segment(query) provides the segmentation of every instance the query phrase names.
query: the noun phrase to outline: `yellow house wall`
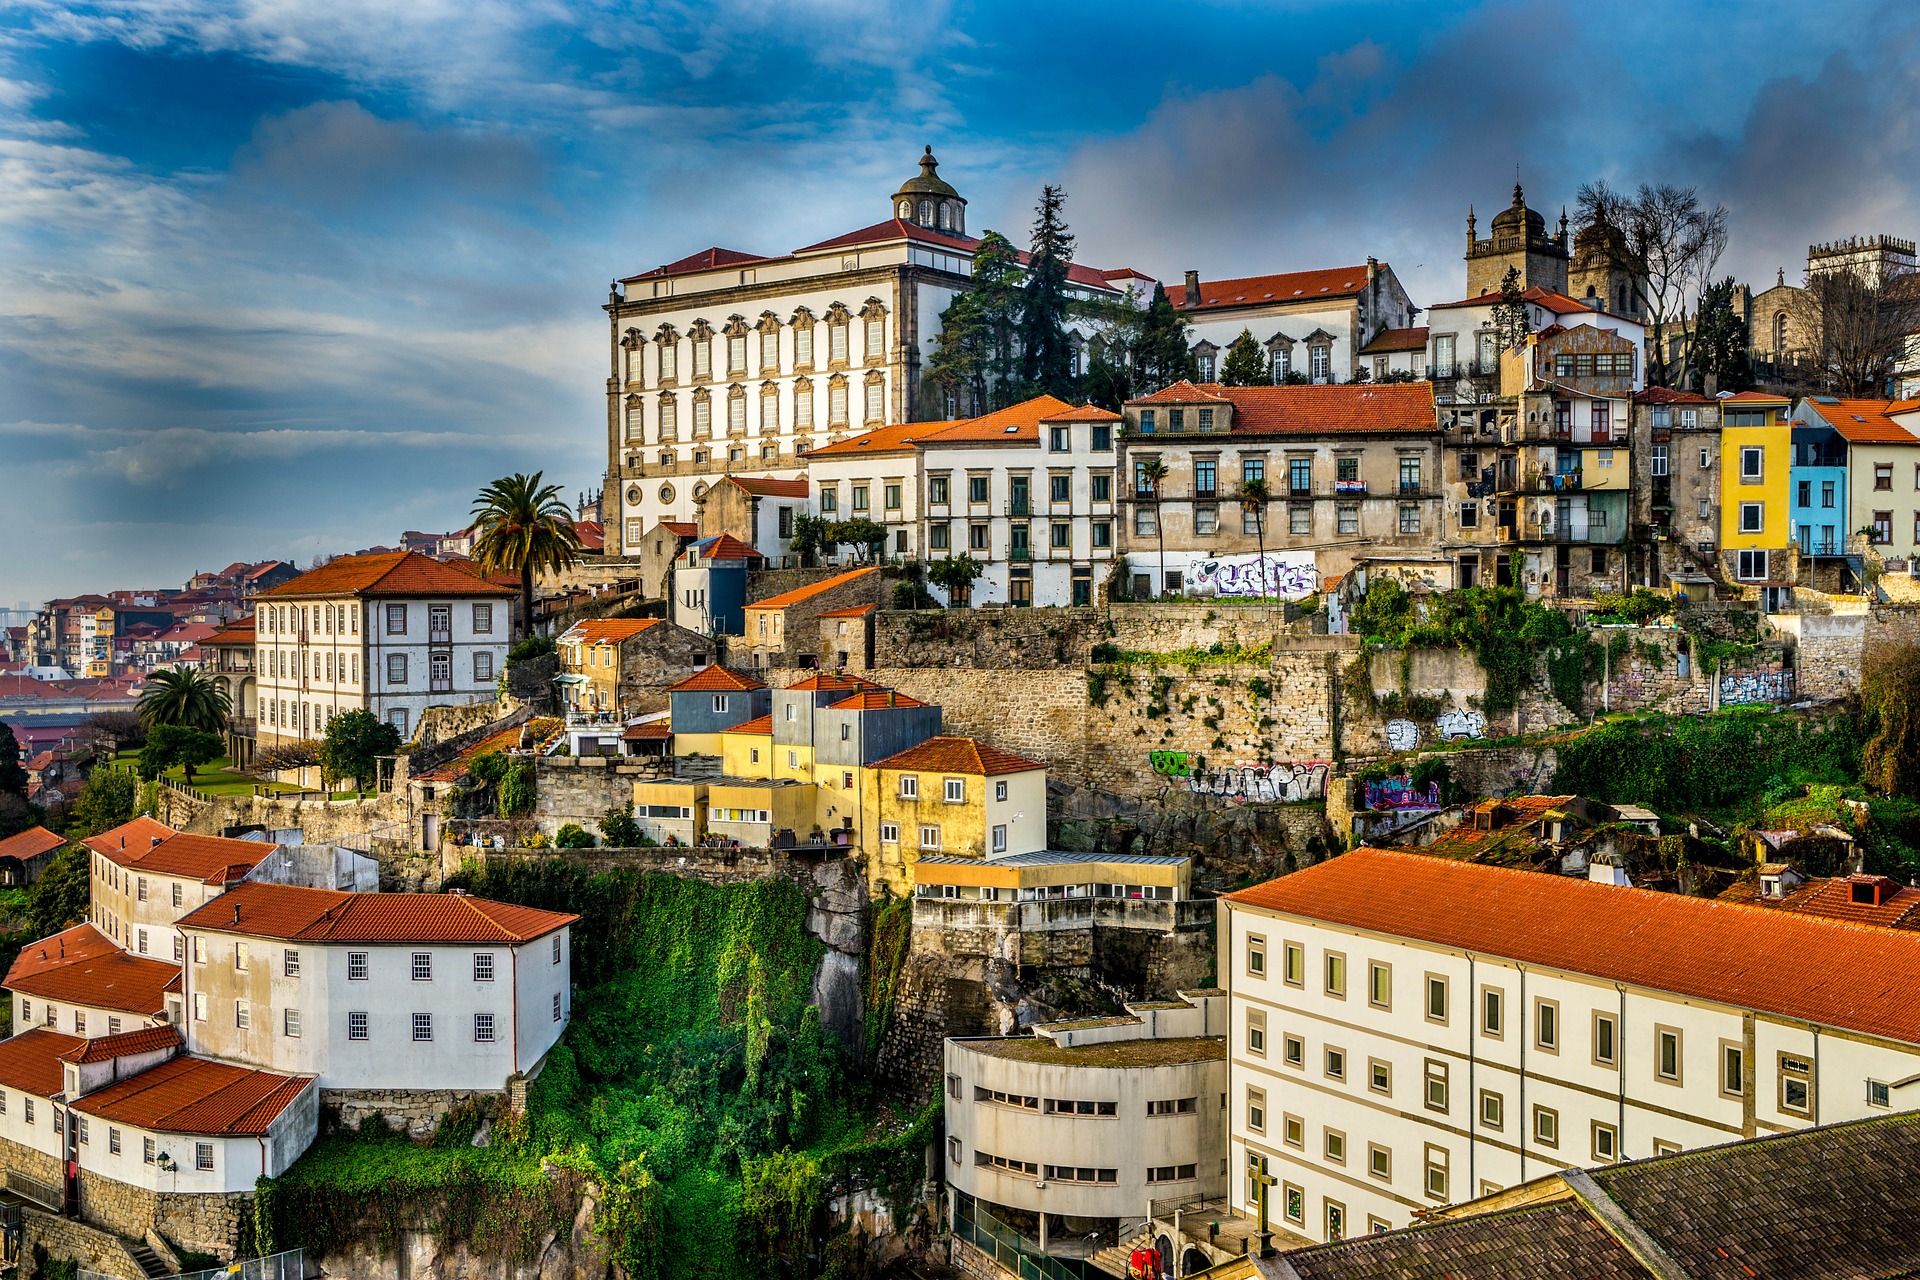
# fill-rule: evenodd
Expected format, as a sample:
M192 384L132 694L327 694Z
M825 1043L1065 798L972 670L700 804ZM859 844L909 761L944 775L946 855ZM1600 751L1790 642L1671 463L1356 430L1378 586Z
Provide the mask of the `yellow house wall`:
M1585 490L1625 490L1630 487L1631 465L1630 449L1623 445L1584 449L1581 462L1582 472L1582 485ZM1611 465L1602 464L1603 457L1611 457Z
M774 779L774 759L776 752L771 734L726 733L718 736L722 739L723 774L734 777Z
M868 853L869 877L874 886L898 894L910 893L914 883L913 865L922 851L962 856L984 857L986 849L987 799L992 781L979 775L931 773L907 770L863 768L862 842ZM944 800L946 778L960 778L966 786L965 801L951 804ZM939 849L921 849L919 828L925 823L940 827ZM900 796L900 778L909 775L918 779L918 798L908 799ZM882 842L879 829L888 822L898 824L901 838L895 843Z
M724 756L724 740L728 735L721 733L702 734L690 733L676 733L674 739L674 755L679 756L702 755Z
M1789 426L1783 409L1771 426L1723 426L1721 448L1721 545L1723 550L1786 548L1789 542L1789 486L1792 456ZM1743 482L1741 474L1741 450L1755 445L1764 449L1762 475L1759 482ZM1757 501L1764 503L1762 529L1756 533L1740 533L1740 506Z

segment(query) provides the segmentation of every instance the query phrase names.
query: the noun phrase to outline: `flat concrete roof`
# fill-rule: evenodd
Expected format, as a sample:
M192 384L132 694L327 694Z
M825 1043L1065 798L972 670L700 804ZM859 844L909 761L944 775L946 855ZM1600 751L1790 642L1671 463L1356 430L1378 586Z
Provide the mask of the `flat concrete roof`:
M1040 1036L1017 1037L961 1038L956 1041L969 1049L995 1057L1040 1064L1101 1068L1128 1068L1226 1060L1227 1052L1225 1036L1116 1040L1066 1048Z

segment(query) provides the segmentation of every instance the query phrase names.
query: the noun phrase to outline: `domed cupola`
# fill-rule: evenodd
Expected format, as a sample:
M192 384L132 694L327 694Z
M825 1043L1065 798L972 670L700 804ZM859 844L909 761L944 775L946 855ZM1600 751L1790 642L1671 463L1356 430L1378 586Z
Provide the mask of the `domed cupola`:
M903 184L892 198L892 214L900 220L952 235L965 235L964 212L966 202L952 186L937 175L938 162L929 145L920 161L920 173Z
M1522 237L1529 240L1544 238L1545 230L1544 217L1526 206L1521 184L1515 183L1512 205L1494 217L1492 221L1493 234L1496 240L1508 237Z

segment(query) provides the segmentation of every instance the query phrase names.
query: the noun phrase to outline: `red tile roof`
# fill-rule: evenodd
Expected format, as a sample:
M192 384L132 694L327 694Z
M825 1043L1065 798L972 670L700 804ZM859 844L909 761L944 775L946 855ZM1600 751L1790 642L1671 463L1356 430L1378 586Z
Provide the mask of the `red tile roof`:
M745 477L729 476L726 481L752 495L804 499L811 493L808 481L804 479L778 479L770 477Z
M491 583L453 565L413 551L342 557L258 594L261 599L276 599L347 595L370 597L401 596L467 596L512 594L509 588Z
M770 260L764 256L715 246L635 276L624 278L623 283L658 277L670 276Z
M885 709L893 707L923 707L927 704L892 690L869 689L856 693L845 699L829 704L835 710L864 710Z
M749 691L768 687L764 683L753 677L742 674L715 663L666 688L666 693L717 692Z
M659 625L663 620L656 618L638 619L589 619L576 623L562 635L561 640L584 644L618 643Z
M251 616L243 619L237 619L201 642L210 646L233 646L252 647L257 639L255 620Z
M1533 285L1522 292L1521 297L1558 315L1567 315L1585 313L1606 315L1611 318L1638 325L1640 321L1601 309L1597 309L1568 295ZM1491 291L1478 296L1434 305L1430 311L1472 306L1491 306L1499 303L1504 296L1500 291Z
M623 733L623 739L629 741L665 739L673 737L670 721L655 721L627 726Z
M1651 387L1634 394L1635 403L1654 404L1686 404L1691 405L1714 404L1713 400L1694 392L1664 387Z
M911 448L919 439L959 424L957 420L892 424L813 449L808 454L808 459L833 458L857 454L870 454Z
M724 533L696 544L694 549L700 558L708 560L748 560L765 559L760 552L730 535Z
M112 1035L91 1038L60 1055L60 1061L81 1064L109 1060L117 1057L141 1054L182 1044L181 1035L170 1025L148 1027Z
M686 538L698 537L698 524L687 522L662 521L660 526L677 537Z
M1431 383L1419 382L1392 384L1355 384L1316 386L1263 386L1231 387L1178 383L1134 404L1211 403L1228 402L1234 406L1232 434L1290 434L1308 436L1335 434L1406 434L1438 430ZM1134 444L1151 443L1143 435Z
M1663 892L1605 885L1532 871L1495 868L1418 854L1362 848L1282 878L1227 895L1229 903L1540 965L1920 1045L1920 1004L1911 997L1920 982L1920 933L1864 926Z
M600 521L586 520L578 520L573 523L573 528L580 541L582 548L589 551L600 551L604 549L604 526Z
M120 865L155 874L194 878L208 884L223 884L239 878L268 857L276 847L273 843L183 832L171 832L156 844L130 841L124 850L114 847L97 850Z
M244 883L179 919L180 928L318 942L468 943L522 943L537 939L579 919L575 916L452 893L352 892L263 883Z
M0 1042L0 1084L47 1099L63 1091L65 1083L61 1055L83 1044L82 1038L36 1027Z
M1788 397L1757 391L1748 390L1720 398L1725 401L1732 402L1751 402L1773 404L1791 403Z
M993 775L1044 769L1044 765L985 745L972 738L952 736L936 736L874 764L874 768L983 775Z
M762 736L771 736L773 723L771 714L767 714L722 731L725 733L731 733Z
M874 604L865 604L849 608L825 611L817 616L821 618L845 618L860 617L875 611L878 607Z
M265 1135L273 1121L315 1082L314 1077L290 1076L182 1055L82 1097L71 1104L73 1111L145 1130L202 1135Z
M1121 415L1098 406L1090 404L1050 414L1040 419L1041 423L1110 422L1118 422L1123 420Z
M1852 443L1920 444L1920 439L1886 415L1893 407L1889 402L1873 400L1841 400L1836 403L1805 401L1802 408L1812 412Z
M922 448L965 442L1001 443L1039 443L1039 422L1075 412L1073 405L1050 395L1041 395L977 418L961 420L945 426L938 431L923 434L916 443Z
M126 953L90 924L81 924L24 946L11 965L2 984L7 989L45 1000L118 1010L146 1017L164 1012L166 991L178 988L180 969L177 965Z
M1742 902L1773 911L1799 912L1820 917L1888 928L1920 930L1920 889L1899 885L1879 904L1853 902L1852 886L1857 880L1870 882L1876 878L1847 876L1810 880L1778 900L1759 896L1757 883L1749 880L1718 896L1721 901Z
M1206 309L1265 305L1329 297L1352 296L1364 289L1369 276L1365 263L1356 266L1310 270L1270 275L1199 282L1199 308ZM1176 282L1167 286L1167 294L1176 309L1189 310L1184 284Z
M834 672L821 672L786 687L786 691L795 692L838 691L843 690L878 689L884 687L874 682L852 674Z
M82 843L97 853L120 860L117 855L151 847L154 841L167 839L178 833L174 829L142 814L126 823L93 836L83 838Z
M25 860L64 846L66 839L38 826L0 841L0 857L8 857Z
M862 579L872 575L877 583L878 566L867 566L829 577L813 583L757 601L748 603L744 607L747 611L784 609L803 602L833 589Z
M1367 355L1407 351L1423 351L1427 345L1430 329L1425 326L1384 330L1360 350L1360 354Z

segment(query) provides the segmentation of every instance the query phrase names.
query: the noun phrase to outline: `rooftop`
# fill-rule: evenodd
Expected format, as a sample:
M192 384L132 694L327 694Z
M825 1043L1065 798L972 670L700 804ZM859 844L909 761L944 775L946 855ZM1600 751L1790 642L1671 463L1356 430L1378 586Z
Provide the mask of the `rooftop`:
M768 687L764 683L753 677L740 673L714 663L669 687L664 692L671 693L718 692L751 691Z
M273 1121L314 1081L312 1077L290 1076L182 1055L86 1095L70 1104L76 1112L146 1130L203 1135L265 1135Z
M490 943L519 944L537 939L577 920L577 916L493 901L456 893L361 893L274 884L244 883L179 919L179 928L318 942Z
M1910 996L1920 981L1920 933L1862 926L1800 914L1393 851L1362 848L1278 879L1227 895L1229 903L1551 967L1687 997L1709 1000L1911 1044L1920 1044L1920 1006Z
M1384 330L1359 351L1362 356L1407 351L1422 351L1426 348L1430 331L1426 326L1413 327Z
M927 706L928 704L890 689L864 689L829 705L836 710L877 710L895 708L915 708Z
M878 566L866 566L826 578L816 582L763 599L747 603L744 607L747 611L760 610L778 610L802 603L821 594L872 575L877 583Z
M1873 400L1828 400L1823 398L1801 402L1800 411L1812 413L1829 425L1850 443L1920 444L1920 439L1887 415L1895 406L1889 402Z
M862 617L877 610L877 604L864 604L848 608L825 611L818 615L821 618L847 618Z
M85 1044L84 1038L60 1033L41 1027L35 1027L0 1042L0 1085L43 1097L50 1097L64 1089L64 1073L61 1057Z
M936 736L873 764L873 768L968 774L987 776L1045 769L1044 765L980 743L976 739L953 736Z
M321 596L352 595L362 597L425 596L510 596L510 588L487 582L461 568L415 552L403 551L339 558L277 586L258 593L261 599L302 599Z
M128 840L123 848L116 845L96 850L117 864L157 875L167 875L199 880L207 884L224 884L236 880L270 856L277 846L264 840L247 840L185 832L168 831L164 837L151 832L145 844L137 838Z
M1369 277L1368 264L1200 282L1198 309L1207 310L1352 296L1366 288ZM1167 294L1176 309L1190 311L1185 286L1176 282L1167 286Z
M1233 407L1232 434L1289 434L1307 436L1331 434L1402 434L1434 431L1438 428L1431 383L1355 384L1316 386L1226 386L1180 382L1129 405L1230 403ZM1144 442L1144 436L1135 439L1136 446Z
M863 689L878 689L884 686L855 675L837 672L821 672L786 687L786 692L818 692L851 691Z
M0 858L11 858L25 860L63 847L66 843L65 839L41 827L36 826L0 841Z
M728 534L723 534L701 539L695 543L691 551L701 559L710 560L761 560L765 558L759 551Z
M164 1012L166 991L179 989L180 966L127 953L89 924L80 924L22 947L0 985L11 991L49 1001L116 1010L146 1018Z
M770 477L752 477L730 476L724 481L754 496L781 497L804 499L810 495L809 482L805 479L778 479Z
M1177 866L1190 860L1183 857L1141 854L1108 854L1088 852L1037 851L997 857L990 860L990 866L1009 868L1091 864ZM985 865L980 858L951 855L925 854L916 859L916 865L959 865L976 866Z
M956 1043L982 1054L1023 1062L1096 1068L1125 1068L1176 1065L1186 1063L1224 1060L1228 1054L1225 1037L1202 1037L1108 1040L1068 1048L1040 1035L984 1038L956 1038Z
M661 624L662 620L657 618L630 618L626 619L590 619L577 622L560 637L561 642L584 644L618 643Z

